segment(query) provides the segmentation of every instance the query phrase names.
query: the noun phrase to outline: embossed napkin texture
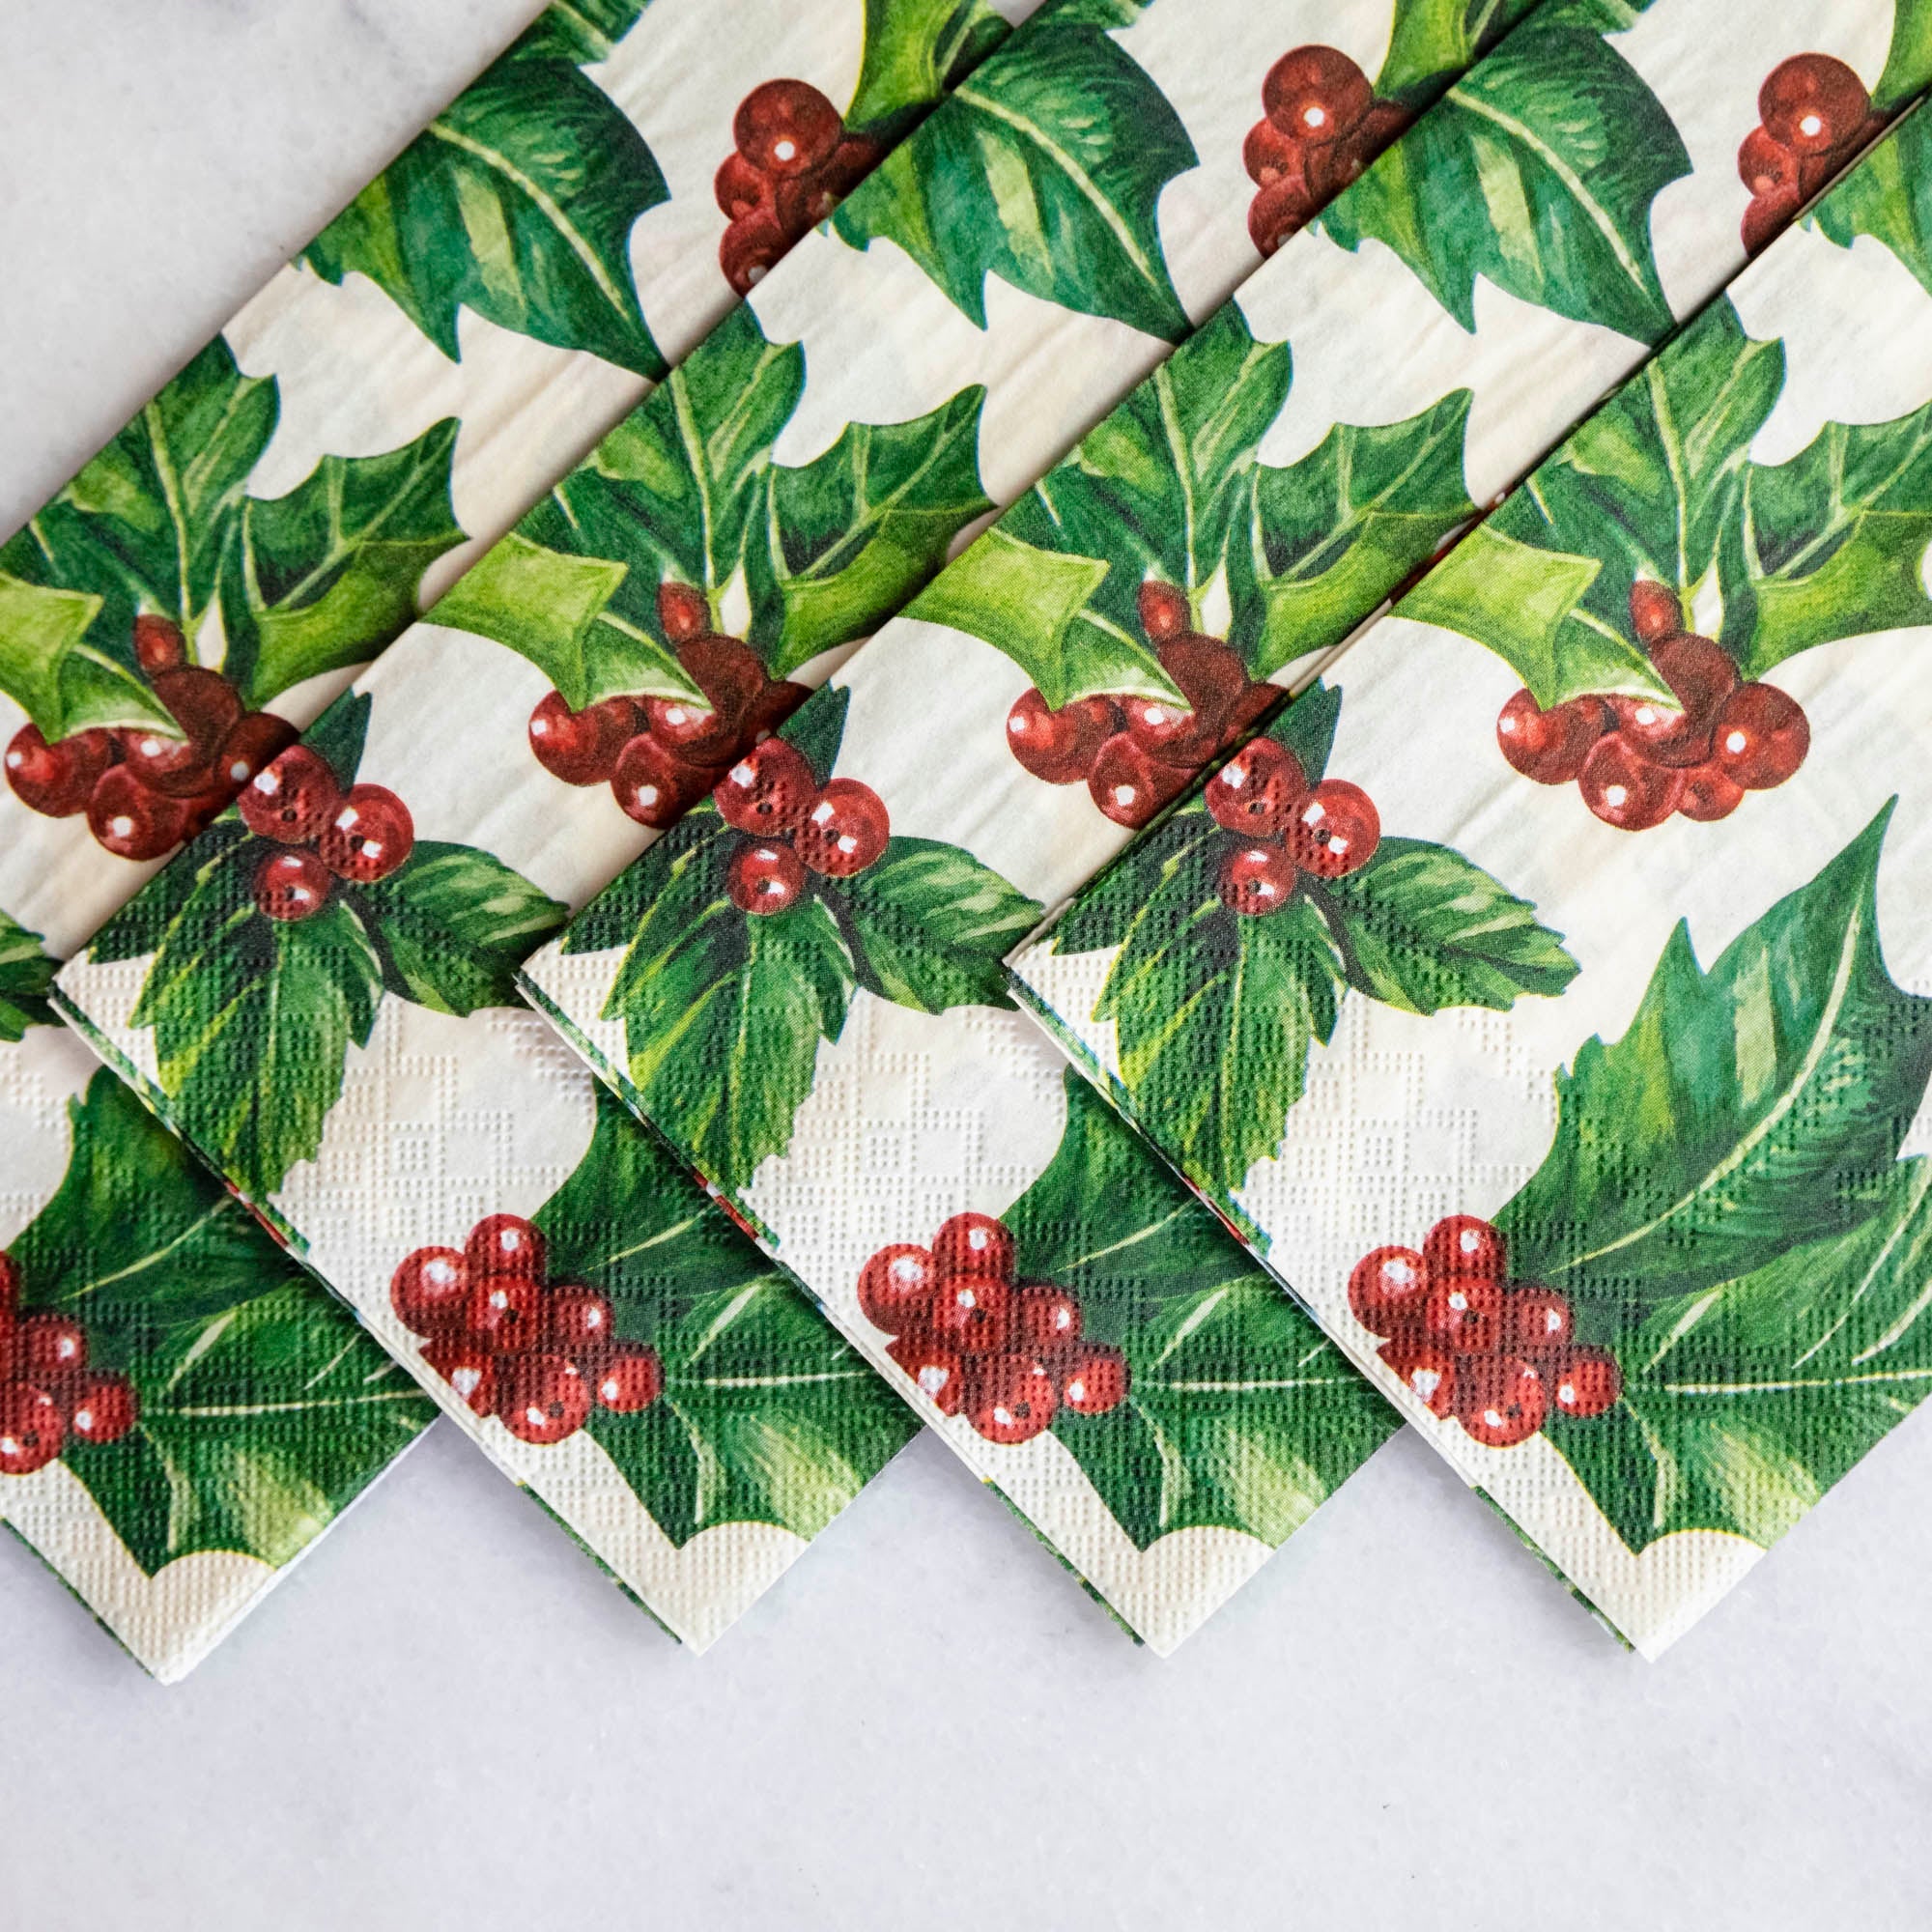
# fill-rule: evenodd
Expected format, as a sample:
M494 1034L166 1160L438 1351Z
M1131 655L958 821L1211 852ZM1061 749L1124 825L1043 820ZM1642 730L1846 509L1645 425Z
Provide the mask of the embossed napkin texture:
M1626 1638L1655 1656L1707 1610L1932 1388L1932 907L1931 674L1932 417L1932 119L1915 113L1288 709L1278 724L1099 877L1014 965L1026 997L1085 1069L1452 1463Z
M719 36L707 6L616 1L544 14L0 553L0 1360L8 1365L0 1436L0 1512L159 1675L185 1671L434 1412L412 1385L168 1139L99 1082L94 1059L46 1023L50 953L72 950L335 693L667 370L805 229L1006 34L1006 19L986 5L743 5L744 36Z
M931 578L961 532L1027 482L1256 265L1259 185L1241 156L1264 112L1266 78L1317 18L1357 47L1360 100L1337 181L1445 86L1475 50L1473 37L1378 0L1346 10L1221 8L1227 33L1203 39L1201 9L1167 0L1105 27L1084 7L1048 8L954 95L631 416L368 670L284 763L111 923L66 982L66 999L157 1108L348 1298L385 1344L674 1631L705 1642L781 1570L917 1425L858 1357L620 1111L512 989L512 970L860 639ZM495 1304L506 1213L536 1228L545 1251ZM1383 1426L1355 1381L1301 1323L1294 1344L1377 1429ZM479 1305L459 1348L449 1308L473 1289ZM1224 1240L1212 1264L1229 1280L1256 1273ZM1286 227L1313 208L1313 189L1268 219ZM995 927L985 965L1025 928Z
M1294 1519L1253 1509L1255 1495L1318 1497L1350 1456L1322 1464L1308 1447L1340 1440L1323 1393L1300 1393L1285 1327L1266 1350L1240 1328L1216 1285L1132 1262L1158 1253L1149 1210L1092 1155L1088 1114L1007 1000L993 956L1114 853L1267 697L1252 680L1291 680L1362 620L1729 276L1803 190L1775 205L1740 178L1738 150L1785 97L1766 79L1793 56L1822 169L1841 165L1916 85L1914 38L1888 4L1850 10L1675 0L1617 11L1552 0L1511 36L805 705L774 750L755 754L526 967L526 986L630 1104L742 1211L859 1348L1150 1643L1170 1647L1264 1557ZM1200 1023L1199 989L1174 980L1151 994L1156 1033ZM1304 1329L1321 1391L1333 1377Z

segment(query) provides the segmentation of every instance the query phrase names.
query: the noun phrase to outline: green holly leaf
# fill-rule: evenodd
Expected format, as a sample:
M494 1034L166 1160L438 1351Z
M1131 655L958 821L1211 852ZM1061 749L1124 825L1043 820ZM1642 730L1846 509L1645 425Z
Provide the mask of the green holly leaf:
M1035 297L1077 312L1113 318L1169 341L1178 340L1190 327L1164 265L1154 215L1163 185L1198 160L1184 127L1150 76L1100 29L1047 20L1032 25L1021 47L985 62L832 216L833 230L856 249L885 239L899 245L972 322L985 327L984 282L989 273Z
M279 1566L295 1557L432 1419L436 1410L347 1313L299 1269L105 1068L69 1107L72 1142L67 1173L56 1194L10 1246L22 1274L24 1307L59 1309L86 1322L93 1364L128 1375L135 1389L138 1422L128 1435L108 1446L70 1442L63 1461L94 1497L147 1575L194 1550L233 1549Z
M1932 179L1928 179L1928 164L1932 164L1932 124L1916 114L1899 125L1829 191L1806 217L1830 240L1849 249L1859 235L1870 236L1890 251L1928 292L1932 292ZM1913 84L1915 94L1932 77L1932 4L1918 10L1918 20L1926 40L1920 76Z
M776 676L783 676L817 654L869 635L940 570L953 536L992 505L980 485L976 453L985 388L972 384L924 416L894 425L848 424L832 447L809 465L771 468L761 528L751 529L744 556L753 613L749 637Z
M50 587L0 572L0 692L18 704L50 743L91 724L148 723L156 703L132 672L88 650L83 641L102 603L99 597ZM24 532L9 550L25 544ZM0 550L1 562L16 560Z
M56 1024L56 1018L45 996L58 963L44 952L40 935L30 931L0 910L0 1043L18 1041L30 1026Z
M451 507L450 487L458 423L447 417L411 443L384 454L360 458L325 457L301 485L278 499L248 499L221 596L227 650L223 669L254 708L306 678L367 661L414 620L417 587L429 564L464 540Z
M881 141L894 139L919 112L944 98L949 86L985 58L1011 32L1009 22L985 0L865 0L865 35L859 81L844 117L848 128L864 128Z
M860 985L880 997L920 1011L937 1013L958 1006L1009 1006L1003 958L1037 923L1043 908L959 847L928 839L895 837L878 862L850 879L820 889L837 913L842 914Z
M354 782L361 765L374 697L352 687L332 702L303 735L303 743L326 760L341 786L346 788Z
M252 879L269 846L250 838L201 867L156 952L130 1020L155 1031L160 1086L176 1122L200 1151L245 1193L258 1200L274 1192L293 1164L315 1156L328 1113L340 1094L349 1045L366 1045L384 986L382 962L360 919L339 895L317 915L296 923L268 920L253 906Z
M1860 1223L1891 1184L1892 1164L1932 1072L1932 1001L1900 991L1884 969L1876 924L1876 874L1890 806L1808 885L1779 901L1726 948L1708 973L1697 965L1686 926L1673 933L1628 1032L1613 1045L1590 1038L1556 1081L1558 1119L1553 1144L1537 1173L1496 1219L1510 1239L1513 1272L1570 1293L1642 1309L1760 1268L1800 1239L1824 1237Z
M567 60L585 65L605 61L640 17L649 0L553 0L514 48L515 52Z
M1479 276L1526 302L1650 343L1671 329L1674 320L1659 281L1650 237L1651 206L1662 188L1690 172L1690 161L1674 124L1634 68L1595 31L1558 16L1537 16L1461 80L1318 219L1332 239L1351 251L1376 239L1401 258L1452 316L1473 332L1475 285Z
M1932 1390L1932 1329L1925 1285L1932 1280L1932 1163L1919 1158L1894 1167L1867 1217L1850 1230L1796 1244L1747 1273L1656 1306L1637 1325L1603 1328L1623 1369L1622 1401L1601 1418L1552 1418L1547 1432L1626 1544L1635 1550L1681 1529L1715 1529L1769 1547ZM1586 1308L1581 1319L1594 1326L1599 1311Z
M1397 100L1416 112L1435 99L1447 78L1466 72L1483 53L1537 6L1540 0L1396 0L1388 51L1373 85L1377 99Z
M1886 65L1873 90L1873 106L1881 114L1895 113L1915 99L1932 80L1932 0L1895 0L1892 36Z
M1338 642L1429 558L1445 534L1476 514L1463 484L1463 452L1471 392L1460 389L1415 416L1385 426L1335 425L1315 450L1293 465L1256 469L1245 536L1229 548L1229 585L1234 613L1230 637L1256 677L1264 678L1301 657Z
M1397 1418L1317 1328L1096 1096L1070 1073L1066 1077L1068 1123L1052 1164L1003 1216L1015 1235L1021 1275L1054 1282L1080 1295L1087 1334L1123 1350L1131 1371L1128 1398L1104 1417L1060 1412L1052 1427L1139 1549L1183 1527L1227 1527L1278 1546L1394 1431Z
M547 41L517 45L465 91L306 249L299 259L331 283L358 270L377 283L445 355L459 356L458 311L463 305L503 327L563 349L582 349L650 379L662 378L667 366L644 319L629 258L629 236L638 217L669 196L650 149L630 120L571 60L546 53Z
M489 853L461 844L422 840L400 868L385 879L347 894L376 946L387 990L431 1009L461 1016L484 1008L519 1006L514 974L524 960L565 923L569 908L542 894L531 882Z
M1326 917L1340 950L1349 983L1390 1006L1426 1016L1453 1006L1507 1011L1523 993L1556 997L1580 970L1556 934L1537 922L1534 908L1452 848L1406 838L1383 838L1371 861L1354 874L1330 882L1308 880L1305 887Z

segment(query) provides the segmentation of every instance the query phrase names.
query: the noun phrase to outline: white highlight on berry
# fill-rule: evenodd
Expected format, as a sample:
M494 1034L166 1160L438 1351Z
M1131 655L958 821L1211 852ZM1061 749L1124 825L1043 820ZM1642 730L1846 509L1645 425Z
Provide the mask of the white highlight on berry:
M1748 747L1748 735L1741 729L1735 729L1725 735L1724 749L1733 755L1743 753Z

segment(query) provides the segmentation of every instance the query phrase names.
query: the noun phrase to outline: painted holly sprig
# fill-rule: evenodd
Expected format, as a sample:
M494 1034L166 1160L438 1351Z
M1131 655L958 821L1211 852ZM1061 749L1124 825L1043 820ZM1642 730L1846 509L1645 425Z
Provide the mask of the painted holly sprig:
M451 1015L516 1002L512 974L521 959L562 923L566 910L491 854L461 844L417 839L409 805L389 787L355 781L372 703L368 696L351 693L331 707L305 739L266 767L194 848L156 877L91 943L92 960L150 958L130 1024L155 1031L159 1087L170 1117L246 1196L263 1202L297 1161L313 1158L342 1084L349 1046L366 1046L383 998L392 995Z
M291 1559L432 1420L435 1410L341 1307L286 1256L106 1068L68 1107L71 1145L62 1184L0 1257L0 1491L59 1462L88 1492L147 1575L198 1550L235 1550L279 1565Z
M44 950L41 938L0 909L0 1044L19 1041L30 1027L55 1024L56 1017L46 996L58 964Z
M959 846L893 834L887 805L863 780L835 772L850 695L827 686L785 725L730 768L711 797L633 866L574 922L564 943L570 952L624 950L604 1013L626 1023L629 1078L643 1112L722 1189L740 1188L762 1160L788 1148L795 1116L811 1088L820 1042L839 1039L857 991L933 1014L958 1006L1009 1004L1002 956L1038 919L1040 907Z
M1738 154L1739 176L1753 197L1741 225L1747 252L1756 254L1797 214L1801 207L1886 127L1885 116L1874 112L1872 98L1854 70L1833 56L1806 52L1782 61L1767 75L1759 94L1760 122L1747 134Z
M1302 1095L1309 1053L1330 1039L1348 990L1424 1016L1459 1005L1505 1011L1525 994L1557 995L1579 970L1556 933L1538 923L1532 907L1451 847L1387 835L1370 793L1327 772L1342 699L1340 691L1319 684L1290 706L1275 727L1236 753L1207 786L1098 877L1050 934L1058 953L1118 950L1093 1015L1115 1023L1121 1080L1147 1129L1194 1184L1224 1203L1241 1188L1252 1165L1277 1149L1290 1112Z

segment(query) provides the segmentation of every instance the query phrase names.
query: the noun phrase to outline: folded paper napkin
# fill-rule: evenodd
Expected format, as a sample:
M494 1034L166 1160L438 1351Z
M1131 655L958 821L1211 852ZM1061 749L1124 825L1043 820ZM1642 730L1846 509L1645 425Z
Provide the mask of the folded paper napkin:
M0 1339L13 1403L52 1378L62 1422L28 1405L0 1472L1 1511L145 1662L168 1677L185 1669L434 1412L346 1316L156 1130L89 1080L95 1062L43 1022L51 957L79 944L264 762L626 410L947 90L996 46L1024 7L745 3L750 35L723 38L696 0L598 0L547 13L0 552L0 1236L21 1262L3 1283L41 1335L78 1320L90 1362L128 1389L127 1435L108 1446L76 1362L23 1368ZM75 1247L74 1201L84 1198L123 1244Z
M588 1073L513 996L514 967L867 633L928 581L962 529L1018 490L1256 264L1255 187L1240 160L1290 32L1321 15L1406 104L1356 136L1350 169L1445 86L1474 47L1454 34L1421 43L1388 0L1285 8L1260 25L1230 4L1225 37L1203 40L1200 8L1163 0L1108 30L1083 7L1049 7L931 118L616 430L369 669L287 758L101 932L63 995L163 1114L284 1234L474 1434L679 1634L703 1642L736 1615L883 1462L915 1424L840 1340L614 1108L598 1115ZM501 1311L513 1327L450 1347L456 1287L497 1280L489 1247L510 1213L546 1236L549 1259ZM516 1321L557 1321L582 1298L644 1381L604 1388L594 1334L539 1350L554 1378L536 1399ZM544 1206L560 1186L579 1204L619 1170L634 1177L591 1239L561 1245ZM1282 1303L1294 1361L1380 1432L1359 1383ZM1261 1276L1199 1211L1224 1282ZM1314 1498L1296 1490L1264 1505L1281 1527ZM1197 178L1234 173L1243 191L1207 195ZM736 1257L718 1281L707 1239ZM1012 169L1035 183L1029 197L1005 191Z
M1932 119L1921 109L1893 133L1288 709L1282 720L1099 877L1014 964L1023 996L1086 1070L1437 1448L1622 1634L1653 1656L1685 1631L1932 1388Z
M1148 1224L1124 1184L1067 1186L1068 1150L1089 1132L1046 1054L1007 1004L998 955L1111 855L1274 697L1256 679L1289 681L1362 620L1719 286L1800 202L1740 181L1738 157L1790 133L1822 168L1840 166L1923 79L1924 48L1889 4L1829 12L1779 5L1680 0L1627 11L1551 0L1510 37L851 661L786 726L526 966L524 984L620 1094L741 1211L860 1348L1151 1643L1176 1643L1293 1525L1228 1501L1227 1470L1248 1470L1256 1492L1322 1492L1297 1444L1323 1423L1296 1411L1295 1378L1204 1324L1220 1301L1152 1279L1050 1313L1088 1257L1150 1253ZM1151 995L1155 1032L1196 1023L1196 988L1170 981ZM1069 1355L1026 1323L1081 1324Z

